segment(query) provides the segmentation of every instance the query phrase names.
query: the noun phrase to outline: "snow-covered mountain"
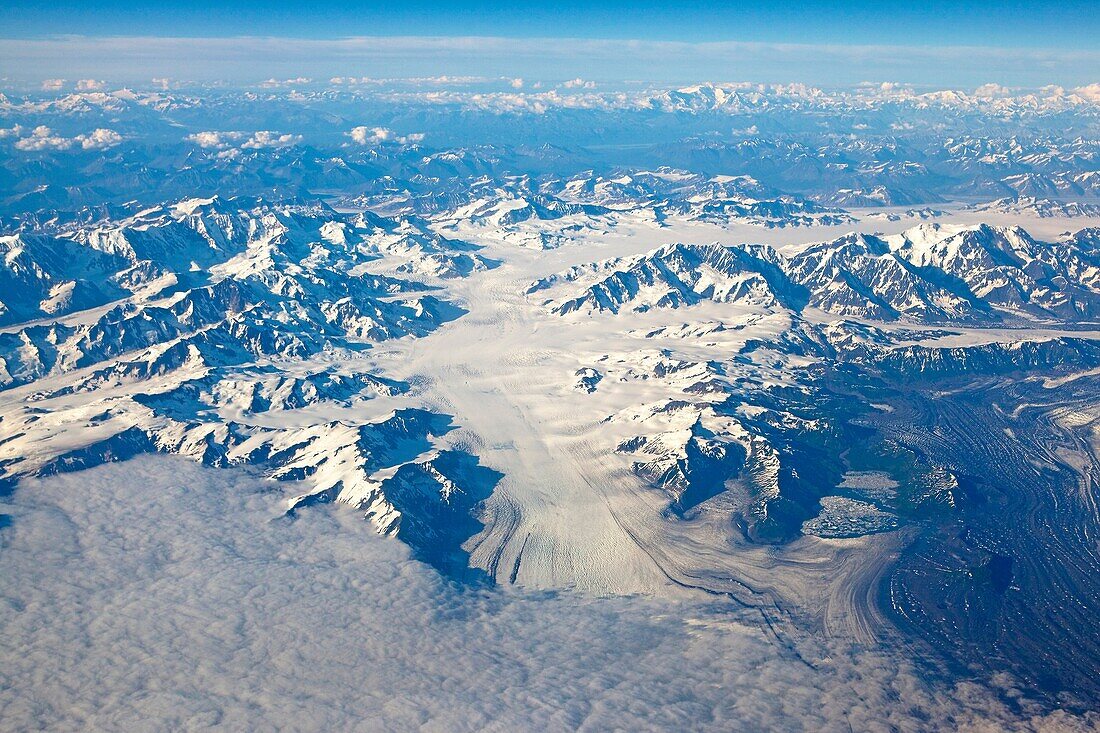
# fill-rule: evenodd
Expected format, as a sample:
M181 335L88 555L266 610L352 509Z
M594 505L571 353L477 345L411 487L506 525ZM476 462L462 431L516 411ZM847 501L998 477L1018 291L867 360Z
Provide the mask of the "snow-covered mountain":
M478 532L477 513L496 479L471 453L449 446L452 418L405 404L410 385L367 366L375 345L426 337L465 312L448 298L447 279L481 276L499 264L475 245L439 234L455 226L506 231L528 219L503 214L524 211L540 222L588 220L590 227L610 226L615 213L661 202L768 195L753 179L700 177L665 170L615 178L587 176L545 184L556 196L515 181L492 190L492 196L421 217L386 218L366 210L342 214L318 202L195 198L103 219L42 222L4 238L3 276L10 292L0 333L0 382L13 397L1 417L15 440L0 448L9 478L76 467L152 450L180 453L212 465L253 464L275 479L300 481L289 507L334 500L357 506L383 531L417 538L424 553L442 541L438 562L452 562L465 539ZM612 419L642 426L607 448L630 460L638 477L668 493L673 511L689 514L734 481L751 479L744 514L748 536L770 541L789 538L801 521L810 521L824 484L795 500L801 434L834 435L815 389L783 375L799 360L848 363L889 375L994 372L1025 363L1036 369L1068 359L1093 360L1090 342L1063 339L1036 346L947 349L902 343L894 332L856 326L852 319L917 326L1076 325L1095 319L1100 305L1100 236L1088 229L1044 243L1018 227L921 225L895 235L850 234L783 254L768 245L671 244L640 254L574 266L527 284L525 298L555 318L631 320L644 315L654 323L637 337L680 343L730 341L738 361L684 359L669 351L573 368L570 391L596 399L619 384L660 383L670 398L622 408ZM758 350L776 361L765 366L753 356ZM498 197L526 189L532 196ZM502 236L497 251L513 246Z
M854 234L809 246L789 258L766 246L670 245L641 256L576 267L530 284L528 295L545 292L555 296L548 304L557 313L630 310L635 312L687 305L703 300L722 302L743 301L771 307L780 306L798 311L806 304L840 316L933 323L994 321L1024 317L1072 323L1096 318L1100 310L1100 258L1090 229L1054 242L1038 242L1019 227L923 225L888 237Z
M1100 588L1097 432L1100 427L1100 232L1087 220L1100 215L1100 110L1096 87L933 91L891 83L830 91L797 84L704 83L670 89L641 84L455 77L268 81L244 90L163 80L164 89L119 89L91 80L0 92L0 496L21 508L0 511L0 558L9 558L7 539L41 541L67 572L81 572L52 531L22 531L47 482L21 481L161 451L212 467L236 467L263 495L221 504L282 510L225 524L261 537L241 559L336 529L334 557L359 562L357 516L451 578L424 578L417 595L460 597L497 621L545 602L543 594L468 593L456 583L472 579L549 590L611 619L623 593L648 614L654 596L703 597L723 621L757 625L793 664L815 678L837 659L822 635L863 648L888 637L929 668L964 670L966 696L983 678L997 681L991 706L1030 714L1037 707L1016 693L1029 684L1044 688L1060 714L1100 695ZM153 484L145 490L70 497L62 504L154 523L173 514ZM663 636L691 638L709 616L683 605L666 623L603 640L616 649ZM410 589L406 549L380 543L393 566L376 578L384 606ZM299 544L276 550L281 577L336 563ZM887 698L910 686L886 664L851 688L865 710L880 704L864 685L886 678ZM13 584L11 627L43 617L23 597ZM214 489L165 492L212 508ZM591 718L582 705L561 719L537 713L568 728ZM82 480L55 482L81 493ZM248 565L242 585L259 583Z
M644 255L624 260L612 260L585 266L580 266L535 282L527 290L528 295L551 289L559 291L565 286L581 286L582 290L552 303L553 312L563 315L574 312L607 311L615 314L623 310L639 312L654 308L672 308L707 300L724 303L744 302L761 306L792 306L798 291L784 278L775 252L765 247L725 247L718 245L692 245L674 244Z
M1100 204L1075 201L1064 202L1050 199L1027 196L1016 196L998 199L984 204L972 204L966 207L968 210L988 214L1002 214L1023 215L1038 218L1082 218L1087 217L1100 218Z
M416 220L389 220L368 213L341 215L320 203L272 203L256 199L223 200L216 198L188 200L135 213L119 221L63 224L4 238L7 255L0 273L10 285L5 328L0 334L0 386L23 397L8 401L2 417L6 429L25 438L8 446L5 462L8 477L70 469L153 450L184 454L209 465L248 464L262 467L271 478L302 481L290 508L330 499L355 505L383 531L419 538L423 552L444 563L456 549L429 539L446 530L424 519L401 525L402 509L427 512L444 524L448 511L468 515L486 489L475 460L433 447L433 438L449 430L446 416L400 408L384 419L363 422L334 420L298 426L265 425L261 416L358 403L402 394L409 386L384 376L332 366L334 355L352 358L389 339L424 336L464 311L436 295L437 287L401 277L405 273L433 279L459 277L496 265L472 245L444 238ZM96 415L83 420L86 405L95 405ZM41 420L47 405L56 420Z
M634 388L644 401L608 414L608 432L620 436L614 450L629 460L636 475L667 496L670 513L691 518L710 505L732 507L746 537L755 542L784 542L804 531L830 537L847 537L888 530L898 525L898 501L835 489L842 482L844 443L850 439L851 396L833 389L853 378L918 383L1014 373L1083 369L1100 363L1100 346L1091 336L1075 337L1072 330L1095 323L1100 302L1095 231L1085 230L1045 243L1017 227L923 224L895 235L851 234L784 255L765 245L669 244L644 254L573 267L529 284L527 299L582 330L595 321L661 324L631 332L638 338L669 345L658 354L610 351L578 372L578 391L597 401ZM904 450L888 459L906 463L914 503L928 511L960 501L956 475ZM1009 327L1002 340L988 336L960 338L959 328L985 334L985 326ZM1028 337L1028 328L1072 329L1061 335ZM699 353L713 354L713 360L699 361Z
M566 201L599 206L611 212L645 214L655 220L664 221L673 219L722 223L745 223L769 228L840 224L852 221L851 217L841 210L824 207L768 188L750 176L705 176L664 167L653 171L623 171L619 176L604 176L589 172L564 180L553 180L543 184L542 189Z

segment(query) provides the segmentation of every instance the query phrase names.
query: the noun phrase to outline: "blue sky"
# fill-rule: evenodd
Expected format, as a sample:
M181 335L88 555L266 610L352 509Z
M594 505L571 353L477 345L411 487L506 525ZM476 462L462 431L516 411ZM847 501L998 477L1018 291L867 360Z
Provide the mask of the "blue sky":
M645 0L603 2L514 0L510 2L401 0L386 2L219 2L212 0L150 2L146 0L54 1L7 0L0 9L0 37L30 37L56 34L206 36L265 35L322 38L362 35L564 37L697 41L747 41L905 45L1019 46L1061 48L1096 48L1100 21L1095 1L1036 2L1032 0L972 0L968 2L868 0L737 3L702 0L692 2Z
M232 81L343 75L400 76L454 74L565 79L575 77L679 83L706 80L740 80L845 85L868 81L899 81L931 86L974 86L990 81L1011 86L1082 85L1100 81L1100 15L1093 2L976 1L970 2L862 0L746 4L710 2L603 2L514 0L508 3L395 0L391 2L195 2L103 0L98 2L8 0L0 5L0 76L12 80L92 76L128 82L158 76L198 80L225 79ZM248 36L248 43L223 41Z

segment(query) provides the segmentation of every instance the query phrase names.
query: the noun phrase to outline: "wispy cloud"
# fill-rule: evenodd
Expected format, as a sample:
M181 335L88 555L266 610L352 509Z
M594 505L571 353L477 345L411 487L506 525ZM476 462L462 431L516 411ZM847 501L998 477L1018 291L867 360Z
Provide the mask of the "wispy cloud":
M1050 82L1075 87L1096 82L1088 76L1100 63L1100 51L992 47L795 44L747 42L685 42L579 39L472 37L356 37L344 39L103 37L64 37L48 39L0 39L0 62L25 74L126 79L169 75L188 78L241 80L317 78L348 79L347 72L368 62L379 76L465 76L556 79L584 77L599 69L597 81L631 79L679 81L707 78L749 78L762 81L804 81L817 84L854 83L870 78L949 86L973 86L990 81L1011 86L1036 86Z
M311 83L313 79L306 77L296 77L296 78L280 80L270 78L262 82L260 86L267 88L272 88L289 87L305 85Z

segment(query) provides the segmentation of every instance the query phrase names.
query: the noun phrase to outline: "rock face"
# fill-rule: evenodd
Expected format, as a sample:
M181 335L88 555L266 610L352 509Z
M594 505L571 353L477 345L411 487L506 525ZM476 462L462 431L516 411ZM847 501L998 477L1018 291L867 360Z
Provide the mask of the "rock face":
M735 478L747 459L751 444L740 425L729 419L723 420L712 415L699 415L688 427L659 434L654 437L638 436L619 445L619 452L640 458L634 465L635 472L649 482L667 492L672 498L671 510L681 516L706 500L725 491L727 481Z

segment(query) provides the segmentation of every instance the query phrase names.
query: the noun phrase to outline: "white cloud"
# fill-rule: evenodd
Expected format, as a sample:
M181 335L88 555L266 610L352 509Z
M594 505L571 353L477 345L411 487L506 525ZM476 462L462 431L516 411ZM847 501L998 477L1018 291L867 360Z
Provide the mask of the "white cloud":
M519 89L523 88L524 84L524 79L516 77L510 80L511 87L515 89Z
M349 77L338 76L330 78L329 83L335 85L349 85L353 86L358 85L377 84L382 83L383 80L377 80L370 77Z
M281 134L271 131L264 130L257 131L247 140L241 146L241 148L248 149L277 148L286 147L298 144L302 141L303 137L299 135L287 133Z
M385 79L381 81L393 83L403 83L415 85L456 86L460 86L484 82L489 80L486 77L469 75L445 75L425 76Z
M231 143L244 139L245 135L244 133L233 131L203 131L187 135L184 139L197 145L202 148L223 149L230 146Z
M1100 82L1073 88L1073 93L1092 102L1100 103Z
M387 142L394 142L402 144L421 142L425 137L423 133L414 133L402 136L396 134L393 130L383 127L358 126L352 129L348 134L355 143L362 145L375 145Z
M11 137L22 137L24 133L25 129L23 126L17 124L10 128L0 128L0 139Z
M887 81L878 83L865 81L857 85L859 88L864 89L887 96L894 96L898 95L905 96L909 96L913 94L913 89L912 85L904 83Z
M238 131L203 131L187 135L184 140L193 143L202 148L216 150L225 151L243 141L239 147L245 149L277 148L290 146L300 143L304 137L294 134L282 134L273 131L261 130L250 134ZM237 157L233 155L219 157Z
M484 76L468 76L438 75L436 76L401 77L380 78L370 77L356 77L334 76L329 79L330 84L340 86L346 85L351 86L367 85L376 86L392 85L409 86L463 86L490 81Z
M392 131L386 128L380 127L375 127L359 126L354 128L348 133L354 142L361 144L374 144L384 142L388 140L392 137Z
M562 84L565 88L574 88L593 89L597 86L594 82L585 80L579 77L567 81Z
M74 143L73 139L56 136L49 127L41 125L34 128L30 136L17 140L14 144L14 148L25 151L65 150L71 147Z
M1003 679L995 687L930 681L904 656L871 649L820 648L814 668L798 660L759 628L759 618L714 601L608 598L457 587L413 560L401 542L379 537L359 515L347 508L320 507L287 521L281 491L236 470L213 471L178 458L153 456L23 484L2 508L11 516L0 551L0 704L7 729L272 729L296 720L310 729L477 730L947 730L1087 730L1099 720L1059 712L1043 718Z
M1003 98L1012 96L1012 90L1004 86L994 83L987 83L976 88L974 92L974 96L987 99Z
M295 78L280 80L272 78L268 79L260 83L260 87L273 88L309 84L313 79L304 77L297 77Z
M90 134L84 135L79 135L74 139L80 143L82 148L86 149L99 150L109 148L114 146L120 144L123 138L120 134L112 130L103 128L98 128Z
M76 86L76 91L98 91L103 90L106 86L105 82L93 79L82 79L77 81Z
M63 88L65 83L65 79L47 79L43 81L41 86L44 91L57 91Z
M51 128L41 125L33 129L30 135L26 137L21 137L14 144L15 148L26 151L67 150L76 146L85 150L103 150L119 144L123 139L120 134L112 130L104 128L97 128L92 133L78 135L72 138L67 138L56 135ZM7 131L0 131L0 138L11 136L21 136L24 131L22 127L18 125Z

